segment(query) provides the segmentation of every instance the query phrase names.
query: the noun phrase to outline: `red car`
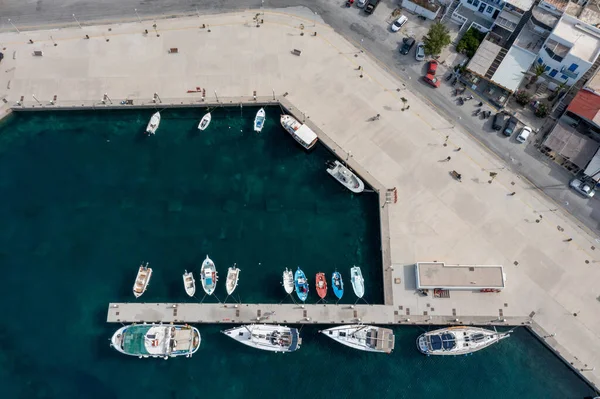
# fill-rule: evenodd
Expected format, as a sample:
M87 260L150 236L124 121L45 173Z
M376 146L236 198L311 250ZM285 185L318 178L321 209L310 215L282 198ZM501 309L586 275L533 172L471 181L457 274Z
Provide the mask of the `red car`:
M428 65L428 70L427 74L434 75L435 75L438 67L438 62L435 60L431 60Z
M440 87L441 83L439 79L432 74L430 74L428 73L427 75L423 77L423 80L430 85L436 88Z

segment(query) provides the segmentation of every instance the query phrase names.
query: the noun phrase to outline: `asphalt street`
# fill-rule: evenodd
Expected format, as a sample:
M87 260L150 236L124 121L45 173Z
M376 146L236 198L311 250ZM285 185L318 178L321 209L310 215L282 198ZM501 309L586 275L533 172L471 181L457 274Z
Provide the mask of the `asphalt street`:
M438 90L425 85L421 79L425 64L414 59L414 48L408 56L401 56L398 51L403 36L413 35L419 38L427 29L427 25L408 12L409 22L402 32L391 33L387 20L392 10L399 4L399 0L383 0L373 15L369 16L356 7L346 8L343 0L243 0L66 0L0 0L0 30L22 29L75 23L75 19L83 24L100 21L119 20L136 20L138 14L142 19L150 17L167 17L185 13L214 13L244 9L284 9L290 7L306 7L313 12L307 14L329 25L348 39L360 45L383 66L403 79L407 89L432 105L432 112L439 112L449 120L449 126L460 126L503 160L513 171L526 178L555 201L557 207L562 207L596 234L600 236L600 205L598 199L584 199L567 187L571 176L566 170L544 158L534 147L531 142L526 145L516 143L513 138L506 139L490 128L491 118L486 121L472 116L476 101L467 102L463 107L457 105L451 94L451 87L444 81ZM445 74L446 68L440 67L439 75ZM546 212L552 209L541 209L535 211Z

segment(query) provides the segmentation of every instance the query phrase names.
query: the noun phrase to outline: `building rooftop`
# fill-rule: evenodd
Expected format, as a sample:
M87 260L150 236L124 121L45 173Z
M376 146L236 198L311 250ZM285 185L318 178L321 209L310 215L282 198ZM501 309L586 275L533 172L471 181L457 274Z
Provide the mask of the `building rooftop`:
M595 154L591 161L589 163L584 171L584 174L588 176L593 177L594 180L599 181L600 179L600 148Z
M550 28L554 28L560 18L560 17L542 7L537 6L532 9L532 15L535 20L544 24Z
M543 0L539 3L544 3L543 5L548 8L553 9L562 13L563 12L565 11L570 2L569 0Z
M544 142L544 145L561 156L568 159L572 163L581 169L586 167L600 146L600 144L592 139L578 132L573 128L559 121L555 126L550 134Z
M500 26L512 32L514 31L520 21L521 17L514 14L504 9L497 17L495 23Z
M417 289L433 289L437 288L446 289L466 289L470 290L477 289L502 289L505 285L505 278L502 266L460 265L447 265L442 262L420 262L416 264Z
M535 0L504 0L504 2L520 9L524 11L528 11L533 5Z
M600 125L600 95L594 93L585 89L581 89L576 95L568 106L567 110L581 117Z
M467 69L476 74L481 76L485 76L485 75L492 64L494 60L502 48L499 45L495 44L488 40L484 40L480 45L475 54L467 65Z
M593 26L598 26L600 23L600 0L590 0L583 8L578 16L579 20Z
M564 14L554 29L553 35L559 37L563 40L569 42L572 46L570 52L573 55L592 64L595 60L600 49L600 30L585 25L576 19Z
M514 43L516 45L532 53L537 54L541 48L545 40L549 33L543 35L533 28L531 22L526 23L519 33Z
M410 2L429 10L433 12L436 12L441 6L441 5L438 1L430 0L409 0ZM403 7L407 9L409 8L405 7Z
M588 81L585 86L586 89L590 91L594 92L599 95L600 95L600 75L597 69L597 71Z
M535 59L536 55L517 46L512 46L502 61L493 75L491 80L500 86L515 93L518 88L525 75L528 70Z

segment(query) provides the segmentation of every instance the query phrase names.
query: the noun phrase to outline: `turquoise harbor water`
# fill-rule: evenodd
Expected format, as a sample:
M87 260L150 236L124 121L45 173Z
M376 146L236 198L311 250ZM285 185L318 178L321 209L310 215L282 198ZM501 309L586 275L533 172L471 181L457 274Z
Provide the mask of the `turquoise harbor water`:
M107 340L118 326L105 323L108 301L134 301L131 289L139 262L148 261L155 271L143 301L188 301L180 278L185 268L196 273L205 254L210 254L222 276L215 293L223 301L226 270L235 261L242 270L235 298L246 302L289 302L280 285L282 269L302 267L312 284L308 302L315 303L314 276L318 270L330 274L336 268L344 274L347 292L342 303L353 303L348 270L354 263L361 266L367 282L365 299L370 303L382 303L380 242L377 197L372 193L353 196L324 172L324 162L332 156L321 146L306 154L278 125L279 109L269 107L264 132L256 136L251 127L256 108L215 109L211 125L204 133L195 129L203 111L190 109L164 110L157 136L148 138L142 135L152 111L57 112L16 114L0 127L0 263L2 270L0 297L4 306L0 327L0 398L12 398L328 398L373 397L392 398L583 398L593 391L524 329L517 330L511 338L487 350L464 358L427 358L416 352L415 339L422 330L417 327L396 328L396 350L392 355L364 354L339 345L320 335L315 325L302 328L303 348L293 354L278 355L245 348L219 333L222 326L199 326L204 342L193 359L145 360L123 356L110 348Z

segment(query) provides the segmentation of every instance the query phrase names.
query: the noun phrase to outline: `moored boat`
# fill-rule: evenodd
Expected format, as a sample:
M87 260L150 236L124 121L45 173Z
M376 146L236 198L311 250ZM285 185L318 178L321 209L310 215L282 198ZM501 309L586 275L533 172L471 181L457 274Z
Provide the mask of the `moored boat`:
M333 161L327 161L327 172L333 177L341 184L351 191L355 193L360 193L364 191L364 184L362 180L348 168L341 163L337 160Z
M340 343L358 350L373 352L390 353L394 350L395 338L392 330L375 326L365 325L358 325L345 325L334 327L321 331L326 336Z
M294 290L294 275L292 271L287 268L286 268L284 272L283 273L283 285L285 290L287 294L291 294Z
M202 285L204 290L208 295L212 295L215 289L218 278L215 265L213 261L207 255L205 260L203 261L201 269L201 275Z
M309 289L308 283L305 275L303 271L302 271L299 266L294 276L295 289L298 296L301 301L306 301Z
M240 270L235 263L234 263L233 267L229 267L228 270L227 278L226 283L226 290L228 295L231 295L237 287L239 278L239 274Z
M111 346L121 353L142 358L165 358L182 356L191 357L199 348L201 341L201 337L198 329L187 325L153 324L135 324L121 327L113 335L111 339Z
M183 279L185 290L188 295L188 296L193 297L195 294L196 288L195 284L195 280L192 272L187 272L187 270L186 270L183 275Z
M488 347L510 336L510 332L502 333L477 327L463 326L456 326L436 330L424 333L419 336L417 340L417 346L420 352L427 355L462 355L472 353Z
M306 125L301 123L293 117L289 115L281 115L280 122L283 128L301 145L307 150L311 149L317 143L318 139L317 135Z
M299 335L299 331L295 328L290 328L285 326L273 325L260 325L255 324L251 325L245 325L223 331L221 332L235 340L253 348L275 352L292 352L298 350L301 345L301 339Z
M152 275L152 269L148 267L148 261L145 265L142 263L139 268L136 277L133 288L133 293L136 298L139 298L146 290L149 284L150 279Z
M325 274L321 272L320 272L316 274L316 289L318 296L322 299L326 298L327 292L327 285L326 281Z
M211 113L209 112L205 114L201 120L198 126L198 129L202 131L206 129L209 125L211 121Z
M362 298L364 295L364 281L360 267L354 266L351 269L351 279L353 290L355 294L358 298Z
M336 270L332 275L332 285L335 296L339 299L341 299L343 295L344 290L343 286L343 282L341 274Z
M161 119L161 117L160 112L155 112L152 116L148 124L146 129L146 133L150 135L154 135L159 126Z
M264 123L266 115L264 108L261 108L257 113L254 120L254 131L258 132L260 133L264 127Z

